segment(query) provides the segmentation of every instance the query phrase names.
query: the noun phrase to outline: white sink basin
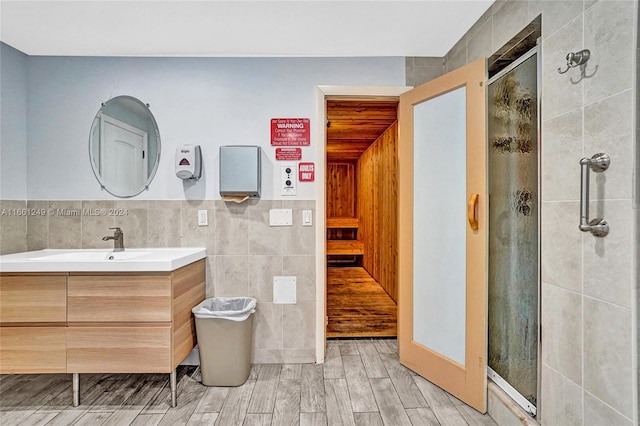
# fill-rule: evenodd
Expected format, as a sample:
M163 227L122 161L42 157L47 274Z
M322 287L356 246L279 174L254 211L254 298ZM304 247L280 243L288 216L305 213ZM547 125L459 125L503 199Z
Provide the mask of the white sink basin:
M108 260L119 260L130 259L150 254L150 251L125 251L121 252L105 251L78 250L76 251L72 251L60 253L53 253L38 257L30 258L34 261L85 261Z
M137 249L133 248L120 252L113 252L112 250L94 249L77 250L51 249L18 253L0 256L0 272L91 272L102 271L117 272L172 271L206 257L206 248L151 248Z

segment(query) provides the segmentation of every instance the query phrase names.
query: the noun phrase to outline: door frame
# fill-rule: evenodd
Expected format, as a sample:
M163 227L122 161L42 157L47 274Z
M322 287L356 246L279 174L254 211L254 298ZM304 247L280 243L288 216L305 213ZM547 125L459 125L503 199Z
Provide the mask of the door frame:
M348 99L374 100L376 98L396 98L414 87L410 86L344 86L318 85L316 89L316 163L315 167L316 189L315 197L316 201L316 216L315 220L316 240L316 363L324 363L326 339L326 249L325 245L326 233L325 229L326 223L326 190L325 186L326 168L326 118L326 99L333 96Z

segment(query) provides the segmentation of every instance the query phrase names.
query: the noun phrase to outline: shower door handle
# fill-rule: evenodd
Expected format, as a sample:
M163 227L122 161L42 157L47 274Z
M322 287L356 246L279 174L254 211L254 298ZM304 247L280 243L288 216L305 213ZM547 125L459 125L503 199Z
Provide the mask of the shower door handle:
M597 237L605 237L609 232L609 225L603 218L595 218L589 221L589 170L599 173L605 171L609 167L610 161L610 157L604 153L598 153L589 158L585 157L580 160L581 172L581 203L580 222L579 229L584 232L590 232Z
M469 226L473 230L478 230L478 222L476 214L479 194L475 193L470 196L468 203L467 209Z

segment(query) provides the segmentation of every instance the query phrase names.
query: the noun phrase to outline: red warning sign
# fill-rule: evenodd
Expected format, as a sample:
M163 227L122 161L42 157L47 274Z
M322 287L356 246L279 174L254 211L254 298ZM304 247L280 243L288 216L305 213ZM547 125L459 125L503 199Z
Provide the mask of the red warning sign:
M299 162L299 171L298 182L313 182L315 179L315 167L313 162Z
M301 160L302 156L302 148L276 148L275 153L276 160L281 161L297 161Z
M306 118L271 118L271 146L310 146L310 119Z

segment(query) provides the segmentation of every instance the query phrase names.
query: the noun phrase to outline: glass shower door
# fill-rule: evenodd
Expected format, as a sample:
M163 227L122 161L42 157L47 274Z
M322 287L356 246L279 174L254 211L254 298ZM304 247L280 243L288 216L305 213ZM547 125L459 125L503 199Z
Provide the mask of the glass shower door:
M488 361L490 377L528 411L535 416L537 400L539 264L538 243L539 239L538 226L538 134L537 53L502 73L488 83L488 110L489 226L489 286L488 318L489 326ZM520 395L513 396L513 389Z

